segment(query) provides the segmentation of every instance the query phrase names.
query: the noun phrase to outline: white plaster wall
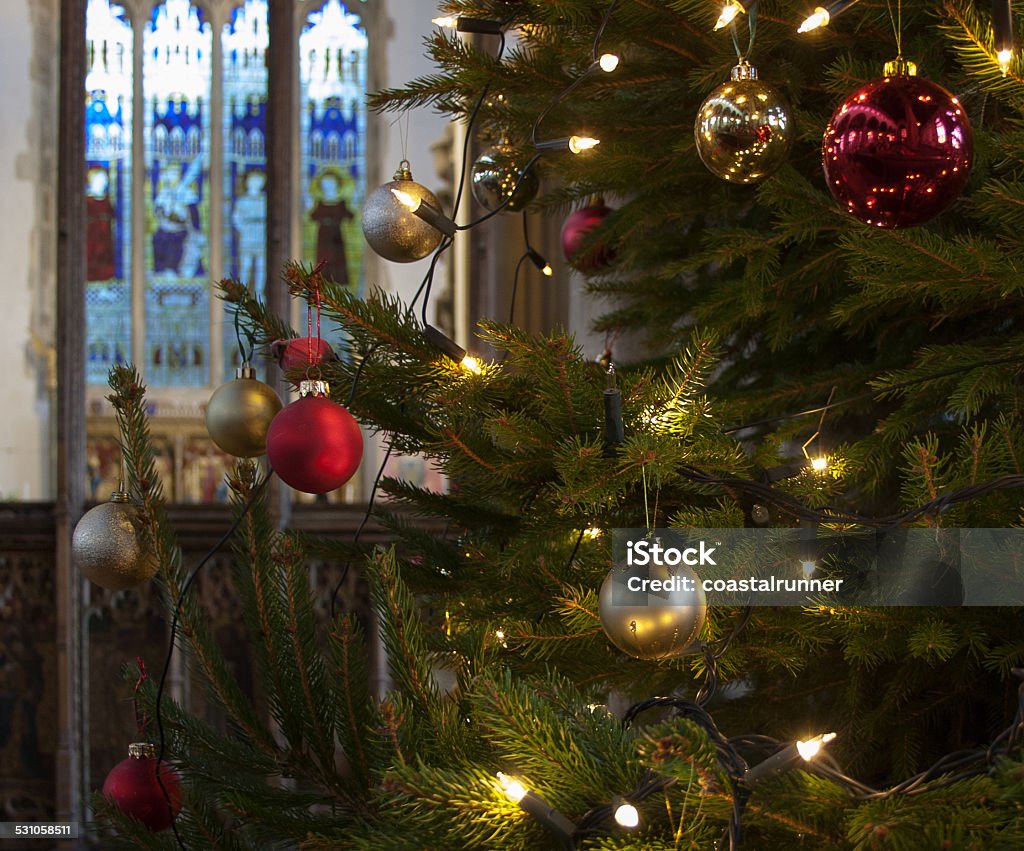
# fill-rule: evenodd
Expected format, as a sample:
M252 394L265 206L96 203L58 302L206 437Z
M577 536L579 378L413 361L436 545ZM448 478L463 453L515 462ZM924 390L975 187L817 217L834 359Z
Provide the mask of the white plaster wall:
M52 376L52 351L47 350L53 334L52 204L56 173L48 159L53 151L53 116L56 94L52 77L55 55L41 55L48 42L51 52L57 40L56 0L3 0L0 4L0 109L5 129L0 134L0 300L0 405L0 499L49 499L53 494L50 465L49 380ZM46 181L40 184L40 175L46 173Z

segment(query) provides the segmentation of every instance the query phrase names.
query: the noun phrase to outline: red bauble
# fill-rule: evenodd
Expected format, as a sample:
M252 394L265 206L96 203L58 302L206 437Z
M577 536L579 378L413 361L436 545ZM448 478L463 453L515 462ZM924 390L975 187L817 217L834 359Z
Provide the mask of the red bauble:
M580 248L589 232L600 226L612 210L599 200L596 204L582 208L566 218L561 231L562 250L566 260L578 270L584 272L594 272L607 267L613 262L615 255L614 249L601 242L593 245L586 251L581 253Z
M135 743L129 746L129 757L118 764L107 775L102 788L102 795L114 804L122 813L139 821L151 831L161 831L169 827L181 809L181 781L176 771L166 762L160 762L160 779L163 783L163 790L156 776L157 763L154 745L147 743Z
M271 352L278 362L282 370L286 372L297 369L305 369L312 365L316 365L323 361L330 361L337 360L337 356L331 347L325 340L316 338L304 337L285 340L277 340L270 344ZM297 387L302 379L293 379L293 382Z
M973 137L967 114L954 96L931 81L914 76L896 75L873 81L847 97L832 117L823 139L823 164L828 187L841 206L854 216L871 225L886 228L899 228L921 224L942 212L959 196L967 181L972 159Z
M280 411L271 423L267 436L267 454L269 463L280 479L296 490L313 494L327 493L339 487L349 480L360 465L363 441L358 424L345 408L329 399L324 389L318 388L313 392L303 396ZM304 384L322 384L322 382L304 382Z

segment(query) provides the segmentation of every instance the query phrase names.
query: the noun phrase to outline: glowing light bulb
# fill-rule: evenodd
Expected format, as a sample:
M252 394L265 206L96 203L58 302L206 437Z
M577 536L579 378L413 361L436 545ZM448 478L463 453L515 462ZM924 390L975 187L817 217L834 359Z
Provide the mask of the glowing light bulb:
M614 812L614 819L619 826L629 829L636 828L639 824L639 813L635 806L626 801L622 801L616 808Z
M392 188L391 191L397 200L412 212L414 212L420 207L421 199L418 199L403 191L398 189Z
M591 149L600 144L600 140L589 137L583 137L574 135L569 137L568 144L569 149L574 155Z
M504 642L506 638L505 632L501 629L495 630L495 636L499 641Z
M589 540L593 540L601 536L602 530L598 527L588 527L584 532L584 537Z
M528 790L518 781L508 776L501 772L497 774L498 780L506 796L514 803L519 803L526 795Z
M469 372L476 375L480 375L483 370L481 361L476 357L466 354L461 361L461 366Z
M549 277L553 276L554 271L550 264L545 264L541 270L542 274Z
M727 0L714 27L715 32L727 26L741 13L745 12L744 6L734 0Z
M809 579L817 569L816 561L806 560L801 562L802 571L805 578Z
M796 747L799 754L805 761L810 761L815 758L820 751L822 746L836 738L836 734L833 732L819 735L809 740L796 742Z
M444 16L440 17L432 18L432 23L439 27L448 28L455 28L457 25L457 18L453 16Z
M829 12L825 9L821 7L816 7L813 13L803 21L797 31L799 33L804 33L828 25L831 18Z
M598 64L603 72L610 73L616 69L619 63L619 58L617 55L610 53L604 53L599 57Z
M997 60L1002 72L1003 76L1006 76L1013 57L1013 52L1009 49L1005 48L998 51L997 56Z
M828 466L828 461L826 457L820 456L811 459L811 466L813 470L820 472L826 470Z

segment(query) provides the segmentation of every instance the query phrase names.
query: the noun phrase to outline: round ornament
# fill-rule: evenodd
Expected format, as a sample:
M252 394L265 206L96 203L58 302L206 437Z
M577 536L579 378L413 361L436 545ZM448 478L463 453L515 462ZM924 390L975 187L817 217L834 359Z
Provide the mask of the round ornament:
M474 197L487 211L494 211L507 201L502 210L506 212L518 212L525 208L536 195L539 188L539 179L532 170L522 174L510 146L499 143L482 153L473 164L471 171L471 186Z
M604 220L612 211L601 199L594 204L589 205L569 215L564 222L561 232L561 244L564 257L573 267L582 272L594 272L607 268L614 261L615 253L613 248L600 241L592 245L586 250L582 252L581 247L590 232L601 226Z
M306 369L310 366L326 362L337 360L337 356L327 341L317 337L301 337L284 340L276 340L270 344L270 351L277 360L280 367L286 373L299 369ZM302 379L298 379L291 381L297 388Z
M920 225L942 212L960 195L968 179L972 159L973 137L968 117L956 97L937 84L915 76L916 67L902 59L887 64L884 78L872 81L847 97L833 115L824 134L822 155L826 181L833 196L848 213L868 224L883 228L899 228Z
M729 182L748 184L762 180L776 170L785 160L793 138L793 128L787 102L775 88L759 80L757 69L742 60L732 69L730 81L721 85L711 92L699 108L694 129L696 148L702 162L715 175Z
M336 489L349 480L359 467L362 453L362 434L356 421L346 409L328 398L329 388L324 381L304 381L300 387L300 398L283 408L271 423L267 438L268 461L281 480L294 489L311 494L322 494Z
M160 763L160 781L157 777L156 749L151 743L134 743L129 746L129 757L116 765L107 775L102 788L102 795L114 804L122 813L139 821L152 832L161 831L169 827L181 810L181 782L178 774L165 760Z
M683 565L669 567L662 565L637 566L620 563L613 568L603 582L599 594L599 618L607 637L619 649L636 658L647 660L668 659L683 655L697 639L704 624L707 608L706 597L697 574L690 568ZM630 590L630 578L641 580L657 580L659 590Z
M378 188L367 197L362 212L362 229L367 242L378 255L393 262L407 263L421 259L435 250L441 241L443 234L407 208L392 193L392 189L401 191L439 210L440 205L436 196L425 187L413 181L408 162L403 160L392 181Z
M282 407L282 403L276 392L269 386L255 377L255 371L248 363L237 369L235 379L219 387L209 399L205 416L206 428L213 442L222 450L235 457L246 458L263 455L266 451L266 436L271 422Z
M74 563L84 577L95 584L112 591L124 590L140 584L152 578L159 567L156 558L144 544L136 508L131 504L129 494L119 490L111 494L110 501L94 507L84 514L75 527L72 542L72 555Z

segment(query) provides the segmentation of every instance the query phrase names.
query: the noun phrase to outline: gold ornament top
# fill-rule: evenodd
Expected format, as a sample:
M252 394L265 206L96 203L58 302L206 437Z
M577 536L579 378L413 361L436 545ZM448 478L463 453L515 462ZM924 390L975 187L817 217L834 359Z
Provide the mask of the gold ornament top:
M758 80L758 72L756 67L749 64L745 59L741 58L738 64L731 69L731 78L733 81L748 80Z
M409 161L403 159L400 163L393 177L393 181L409 181L413 180Z
M130 494L123 490L123 483L119 483L119 487L110 494L109 502L116 503L126 503L130 502Z
M156 756L156 748L153 743L145 742L137 742L129 744L128 749L129 757L134 759L153 758Z
M885 63L883 72L885 77L898 76L917 76L917 67L916 63L905 59L901 56L897 56L896 58Z
M299 388L300 397L305 397L310 395L326 397L329 396L330 387L328 382L323 380L310 380L308 379L301 382Z
M248 362L244 362L242 365L236 368L236 379L255 379L256 377L255 369Z

